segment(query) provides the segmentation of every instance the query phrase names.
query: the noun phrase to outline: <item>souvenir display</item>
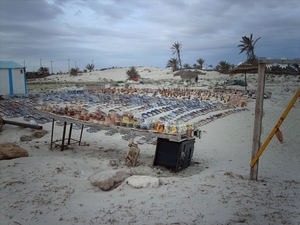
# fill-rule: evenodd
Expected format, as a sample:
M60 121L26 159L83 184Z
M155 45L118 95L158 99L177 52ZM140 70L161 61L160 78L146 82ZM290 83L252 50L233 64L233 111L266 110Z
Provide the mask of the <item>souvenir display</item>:
M143 90L141 89L107 88L96 93L78 92L51 93L5 99L0 102L0 109L3 114L10 116L23 116L24 120L29 120L33 118L37 123L45 123L51 121L51 114L63 117L72 118L81 122L85 122L86 128L89 124L114 128L123 127L127 129L134 129L169 135L179 135L183 138L187 137L191 138L198 127L205 125L207 123L223 117L232 113L236 113L246 110L247 103L249 100L240 93L230 91L218 92L213 92L206 90L202 90L172 89L168 90L160 89L155 90L147 89ZM44 116L43 112L48 113L49 118ZM31 110L34 106L36 110Z

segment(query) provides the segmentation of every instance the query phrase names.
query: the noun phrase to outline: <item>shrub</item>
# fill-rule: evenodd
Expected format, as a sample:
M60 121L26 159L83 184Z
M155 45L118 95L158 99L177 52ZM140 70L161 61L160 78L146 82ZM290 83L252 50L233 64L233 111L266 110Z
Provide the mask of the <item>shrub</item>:
M134 66L130 67L130 69L126 71L127 78L130 80L132 80L137 78L141 78L141 77L138 72Z
M70 73L70 75L77 76L78 72L79 72L79 68L71 68Z

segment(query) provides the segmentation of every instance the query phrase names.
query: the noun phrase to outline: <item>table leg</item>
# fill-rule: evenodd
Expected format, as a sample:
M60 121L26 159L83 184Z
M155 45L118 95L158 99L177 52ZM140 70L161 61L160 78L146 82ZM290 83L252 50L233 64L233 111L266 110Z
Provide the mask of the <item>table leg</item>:
M70 123L69 135L68 140L68 145L70 145L71 136L72 132L72 129L73 123Z
M63 133L62 141L61 150L62 152L64 149L64 147L65 135L67 122L64 122Z
M52 150L53 139L54 127L54 119L52 119L52 125L51 136L50 149Z
M80 138L79 141L79 146L81 143L82 137L84 125L82 125L81 128Z

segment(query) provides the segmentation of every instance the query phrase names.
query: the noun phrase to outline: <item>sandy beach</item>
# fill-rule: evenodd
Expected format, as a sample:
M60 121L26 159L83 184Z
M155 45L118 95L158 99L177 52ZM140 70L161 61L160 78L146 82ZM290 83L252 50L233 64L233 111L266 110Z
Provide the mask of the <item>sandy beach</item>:
M41 124L48 133L41 138L34 138L30 141L20 141L21 135L31 135L33 129L4 124L0 136L0 143L12 142L27 150L30 156L8 160L1 160L0 167L0 224L28 224L32 225L49 224L196 224L294 224L300 224L300 182L299 169L300 163L299 141L300 123L299 115L300 103L298 99L279 129L283 132L284 142L280 143L274 136L259 160L258 181L249 180L253 133L255 100L250 98L245 110L233 113L200 126L202 133L201 139L196 138L193 156L190 166L179 172L175 172L164 166L153 166L156 144L139 144L140 153L137 165L130 168L125 163L129 141L124 140L119 132L109 137L104 130L93 133L84 130L81 145L70 145L64 152L57 148L49 150L52 123ZM297 76L288 78L282 76L271 80L267 78L266 91L272 92L272 97L264 100L263 132L261 139L264 142L299 88ZM125 180L109 191L104 191L94 185L87 179L96 171L130 169L137 175L159 178L159 187L133 188ZM96 82L103 80L124 81L126 77L126 68L97 71L73 77L66 75L55 75L31 82L81 82L79 81ZM181 77L173 77L173 73L166 69L147 67L137 67L142 79L152 80L144 84L130 84L134 88L152 88L177 87ZM211 71L206 71L207 74L202 76L198 84L187 88L206 88L231 77ZM249 87L255 90L257 75L249 75ZM55 125L54 139L61 138L62 126ZM3 116L3 119L25 122L22 117L14 118ZM80 134L80 130L73 130L73 135L76 139ZM236 78L243 79L243 75L236 75Z

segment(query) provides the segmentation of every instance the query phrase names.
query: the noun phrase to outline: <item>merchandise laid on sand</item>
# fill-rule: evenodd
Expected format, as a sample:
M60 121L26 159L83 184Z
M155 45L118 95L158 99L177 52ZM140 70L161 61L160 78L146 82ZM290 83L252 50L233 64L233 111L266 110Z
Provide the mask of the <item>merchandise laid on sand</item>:
M205 77L187 85L180 83L180 79L167 70L156 68L142 67L138 69L144 82L117 86L109 85L113 82L124 79L126 68L93 72L76 77L65 75L52 75L47 78L37 79L28 83L31 90L27 94L4 96L0 97L0 203L0 223L7 224L193 224L300 224L300 178L298 173L300 165L299 141L300 123L299 113L300 109L299 98L295 103L260 158L259 163L258 181L249 180L255 110L255 95L256 75L249 75L247 92L244 88L223 85L218 87L217 83L222 84L228 79L227 75L207 71ZM264 142L299 88L299 79L295 76L277 78L266 82L266 92L268 96L264 99L261 142ZM58 79L78 83L82 80L93 82L106 80L103 84L91 88L91 83L83 87L53 87ZM42 91L42 82L46 91ZM53 88L50 92L46 86Z

